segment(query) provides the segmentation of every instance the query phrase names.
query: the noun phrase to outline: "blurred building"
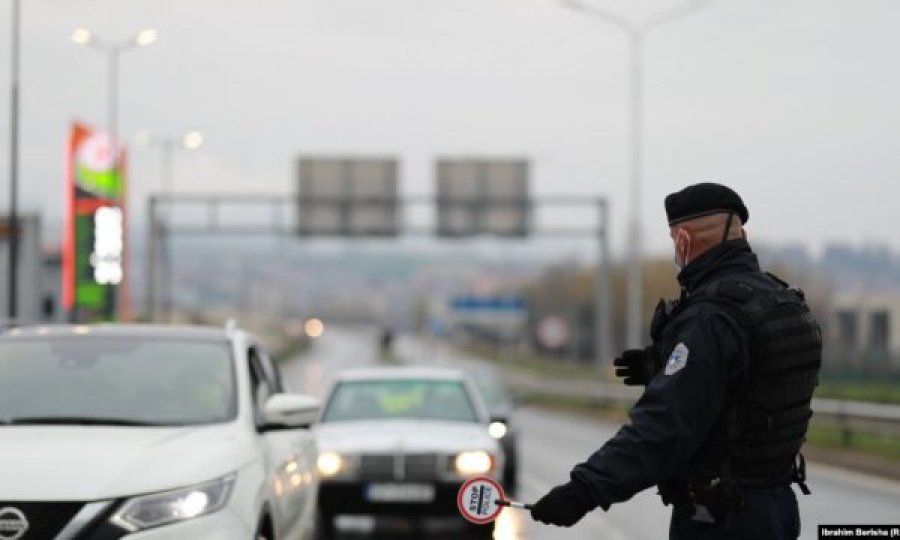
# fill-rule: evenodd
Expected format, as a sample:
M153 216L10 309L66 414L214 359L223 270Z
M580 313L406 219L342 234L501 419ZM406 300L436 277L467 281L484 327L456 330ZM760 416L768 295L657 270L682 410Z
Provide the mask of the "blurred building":
M870 293L837 294L833 300L832 316L828 326L831 330L828 337L831 345L844 355L849 366L891 369L900 369L900 294Z
M41 241L41 221L39 215L19 215L19 230L17 277L17 319L26 322L40 322L50 320L58 310L54 307L58 301L58 260L56 273L57 285L50 285L48 279L52 279L54 274L47 275L45 269L49 263L52 268L52 260L46 261ZM9 240L14 232L7 217L2 217L0 221L0 318L9 319L8 283L10 266L9 255ZM57 294L55 299L52 294Z

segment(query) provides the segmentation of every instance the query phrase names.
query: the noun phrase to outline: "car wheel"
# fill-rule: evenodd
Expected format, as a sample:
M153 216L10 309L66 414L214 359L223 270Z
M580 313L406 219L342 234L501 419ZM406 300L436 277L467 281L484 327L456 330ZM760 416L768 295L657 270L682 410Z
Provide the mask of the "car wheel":
M276 540L274 532L272 527L271 522L268 516L263 516L260 520L257 531L253 537L257 540Z
M515 494L518 482L518 453L514 444L512 446L504 448L507 458L503 471L502 480L505 490Z
M517 492L518 482L518 473L516 464L506 465L503 475L503 484L505 491L514 494Z
M320 509L317 514L314 538L317 540L331 540L337 537L335 521L335 515L329 512L323 511Z

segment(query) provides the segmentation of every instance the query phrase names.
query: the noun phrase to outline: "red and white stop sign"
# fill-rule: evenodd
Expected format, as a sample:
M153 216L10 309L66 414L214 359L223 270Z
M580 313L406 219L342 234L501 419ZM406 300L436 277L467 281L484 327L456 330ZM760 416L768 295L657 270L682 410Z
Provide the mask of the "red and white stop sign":
M489 523L497 519L503 508L500 501L505 501L505 495L501 485L490 477L481 476L469 479L460 487L457 500L458 508L463 517L470 522L481 525Z
M567 344L570 338L570 330L568 322L561 317L552 315L541 318L537 325L537 338L541 345L547 349L558 349Z

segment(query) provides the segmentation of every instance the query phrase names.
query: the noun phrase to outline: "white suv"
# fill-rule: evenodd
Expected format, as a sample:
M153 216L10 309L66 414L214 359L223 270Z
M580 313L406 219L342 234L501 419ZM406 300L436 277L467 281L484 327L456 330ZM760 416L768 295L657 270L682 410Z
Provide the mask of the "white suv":
M316 444L308 429L320 409L316 398L284 393L278 368L251 335L236 329L160 326L100 325L14 328L0 336L0 538L7 540L54 539L63 540L154 539L303 539L313 534L318 485Z

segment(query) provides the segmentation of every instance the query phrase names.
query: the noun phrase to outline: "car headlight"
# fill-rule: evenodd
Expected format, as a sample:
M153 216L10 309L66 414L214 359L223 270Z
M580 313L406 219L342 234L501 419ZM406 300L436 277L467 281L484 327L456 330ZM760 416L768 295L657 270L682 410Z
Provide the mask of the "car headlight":
M342 457L337 453L333 452L323 452L319 454L317 461L317 467L319 474L323 477L330 477L339 473L343 467L344 461Z
M489 435L495 439L501 439L507 435L508 429L507 425L503 422L499 421L495 421L489 425L488 430Z
M463 452L457 455L455 461L455 468L458 473L464 475L471 475L484 474L490 472L493 466L493 459L490 454L481 450L476 451L471 451Z
M112 523L130 532L151 528L175 522L184 521L216 512L224 507L227 503L237 476L232 474L212 481L181 489L135 497L129 500L109 519Z

